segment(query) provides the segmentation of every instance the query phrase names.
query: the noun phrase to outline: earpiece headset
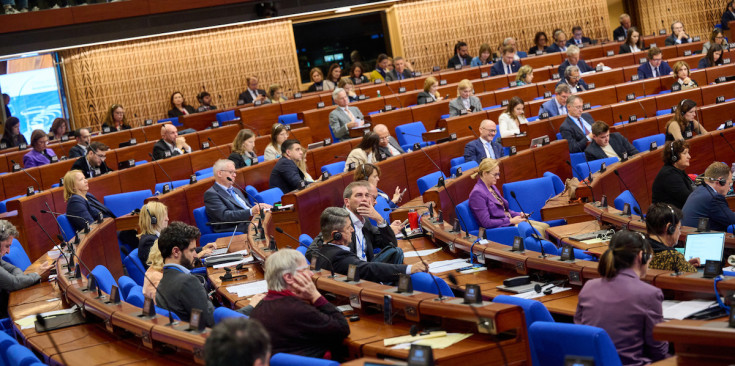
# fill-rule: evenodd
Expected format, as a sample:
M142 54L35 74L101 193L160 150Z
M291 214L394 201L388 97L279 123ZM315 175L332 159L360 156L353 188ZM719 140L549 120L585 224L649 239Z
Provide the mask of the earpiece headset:
M671 206L667 204L666 206L669 210L671 216L670 223L670 224L666 231L668 235L673 235L676 230L676 226L677 226L679 220Z
M337 231L338 232L333 232L332 237L332 241L341 241L343 237L342 233Z
M671 155L671 159L672 163L678 162L679 158L674 152L674 143L677 141L673 141L670 143Z
M155 227L157 225L158 221L157 222L157 217L149 211L148 207L146 207L146 210L150 218L150 223L152 227Z
M711 181L716 182L721 186L726 186L727 184L727 179L725 178L718 178L720 179L707 177L705 178Z
M643 264L647 263L650 261L652 254L651 255L650 245L647 240L644 234L640 232L638 232L641 238L643 244L641 249L642 251L642 255L641 259Z

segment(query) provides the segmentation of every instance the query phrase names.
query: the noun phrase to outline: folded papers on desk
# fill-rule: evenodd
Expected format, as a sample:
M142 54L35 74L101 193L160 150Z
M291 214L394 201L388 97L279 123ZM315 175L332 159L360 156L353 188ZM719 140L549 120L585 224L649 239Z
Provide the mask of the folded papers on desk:
M682 320L698 312L717 305L716 301L702 300L692 300L686 301L668 300L664 300L662 304L663 312L663 318L669 320L671 319Z
M451 346L473 335L470 333L448 333L445 331L435 331L428 334L413 336L409 335L385 339L384 342L384 346L394 346L393 349L409 349L412 344L429 346L433 349L443 349Z
M429 273L441 273L454 270L459 268L463 268L468 266L468 261L465 259L451 259L453 260L448 260L429 263Z
M267 284L265 280L250 282L226 287L227 291L234 294L237 294L238 297L246 297L251 296L257 294L264 293L268 291Z
M404 252L404 258L412 257L416 257L420 256L423 257L430 255L437 252L441 250L441 248L437 248L433 249L429 249L416 251L412 251Z

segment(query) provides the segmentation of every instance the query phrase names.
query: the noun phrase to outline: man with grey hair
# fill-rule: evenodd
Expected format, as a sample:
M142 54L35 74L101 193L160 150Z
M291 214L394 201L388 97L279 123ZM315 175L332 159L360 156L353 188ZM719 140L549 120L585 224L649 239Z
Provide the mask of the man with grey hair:
M555 96L549 100L543 103L539 110L539 116L545 113L550 117L567 114L566 105L567 98L572 94L571 88L565 83L560 83L556 85L555 92Z
M565 69L564 79L558 82L557 85L564 84L568 85L570 89L573 94L578 92L585 91L589 88L585 81L581 79L580 71L579 67L575 66L570 66ZM569 47L574 47L573 45Z
M569 45L566 52L567 58L558 68L558 75L565 75L565 70L570 66L577 66L580 72L584 73L586 72L595 71L595 69L593 68L583 60L580 59L580 48L575 45ZM604 65L601 62L597 65Z
M567 100L568 115L560 127L560 132L563 139L567 140L570 153L584 152L588 143L592 140L593 137L591 125L595 122L593 118L589 113L583 113L583 102L582 98L576 95L572 95Z
M350 265L356 265L359 277L365 280L384 283L395 283L399 274L408 274L427 271L426 266L420 262L412 265L371 262L363 261L351 250L354 228L350 219L350 213L346 209L334 207L327 207L320 216L320 233L309 247L306 256L315 260L318 268L332 269L338 274L347 274ZM313 255L316 250L322 255Z
M271 205L261 203L251 206L249 205L248 201L240 190L233 187L237 173L233 161L226 159L221 159L216 161L213 167L215 182L204 194L204 201L206 214L210 222L226 222L249 221L253 215L258 215L262 209L271 209ZM248 223L245 222L238 224L211 225L214 232L232 232L237 225L237 231L247 233Z
M692 40L689 36L685 31L683 23L680 21L675 21L671 26L672 34L668 36L665 40L665 46L669 46L692 42Z
M350 138L349 133L349 129L361 126L365 123L363 115L360 110L356 107L349 106L349 98L346 91L342 88L336 88L332 94L333 100L337 107L329 115L329 126L335 138L339 140L345 140Z
M394 64L394 69L390 71L386 74L386 81L397 81L407 79L413 77L412 73L411 66L403 57L399 56L394 58L393 62Z
M342 341L351 333L348 323L340 311L323 297L316 288L312 279L312 273L305 257L294 249L282 249L269 256L265 263L265 276L268 288L268 293L252 312L250 317L260 322L269 333L274 353L290 353L309 357L322 358L328 351L333 359L339 359L343 353Z
M0 318L4 318L8 316L7 309L9 293L14 291L22 289L40 282L40 280L48 278L52 265L47 261L40 265L36 273L24 274L24 271L12 264L0 259ZM18 236L18 230L8 221L4 220L0 220L0 257L2 257L9 253L14 238Z
M379 151L381 155L385 156L380 158L382 159L389 157L397 156L404 153L405 152L395 138L392 137L386 125L382 124L378 124L373 127L373 132L377 134L380 138L379 143Z

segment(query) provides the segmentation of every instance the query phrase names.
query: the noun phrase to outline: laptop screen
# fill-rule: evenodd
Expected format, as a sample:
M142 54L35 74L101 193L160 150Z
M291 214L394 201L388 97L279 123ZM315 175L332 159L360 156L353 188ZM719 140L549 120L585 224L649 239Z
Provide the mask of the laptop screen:
M700 263L704 264L707 260L722 261L725 233L722 232L713 233L691 234L687 235L685 250L684 256L687 261L693 258L700 258Z

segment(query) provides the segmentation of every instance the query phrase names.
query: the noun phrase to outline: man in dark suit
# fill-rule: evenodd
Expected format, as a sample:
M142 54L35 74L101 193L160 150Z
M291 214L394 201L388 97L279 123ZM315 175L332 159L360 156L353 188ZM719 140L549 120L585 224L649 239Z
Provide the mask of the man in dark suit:
M543 113L547 113L548 117L552 117L567 114L566 103L567 99L572 93L572 91L568 84L564 83L557 83L555 90L555 96L550 99L542 104L539 110L539 116L542 116Z
M497 61L491 68L491 76L502 75L506 75L511 74L516 72L520 69L521 65L519 61L514 61L515 53L515 49L511 46L507 46L503 48L501 60Z
M665 45L668 46L692 42L692 38L685 32L683 23L679 21L675 21L671 26L672 34L668 36L665 40Z
M723 13L721 18L721 22L720 23L722 28L720 28L724 31L730 30L728 23L731 21L735 21L735 6L734 4L735 2L731 0L732 1L728 1L726 9Z
M624 137L619 133L610 133L608 125L605 122L597 121L592 124L591 129L593 135L592 140L585 150L585 156L587 161L602 159L612 157L616 157L621 160L626 159L638 153L638 150Z
M8 105L10 101L10 97L8 94L4 93L2 95L3 99L3 103L5 111L6 116L5 117L6 119L12 116L12 114L8 106Z
M662 51L656 47L651 47L648 51L648 61L640 65L638 69L638 76L640 80L655 77L666 76L671 74L672 70L666 61L663 61Z
M298 140L292 139L287 139L281 146L282 155L271 171L269 183L269 188L280 188L284 194L304 187L308 184L304 179L305 176L295 163L303 158L303 150Z
M386 125L382 124L378 124L373 127L373 132L379 136L380 140L379 152L381 156L380 159L396 156L405 153L396 139L391 136L388 129Z
M581 26L577 25L572 28L573 37L566 42L566 46L575 45L579 47L584 47L585 44L588 45L592 44L592 40L589 38L584 36L583 31Z
M572 66L577 66L581 73L595 71L595 69L588 64L583 60L580 59L580 50L578 46L574 45L567 46L566 54L567 58L558 68L558 72L560 76L565 75L565 71L567 67ZM598 65L604 66L601 62Z
M107 173L111 171L105 163L106 155L109 148L108 146L100 142L92 142L87 150L87 154L77 159L72 166L70 170L79 170L83 172L86 178L93 178Z
M468 51L468 47L466 43L462 41L460 41L455 44L454 51L454 56L449 59L447 68L455 68L456 65L466 66L470 65L471 61L471 57L469 55Z
M180 155L184 153L190 153L192 148L188 145L183 137L179 137L177 128L171 124L164 124L161 129L161 139L154 144L152 155L154 160L158 160Z
M582 113L583 109L583 102L580 96L572 95L567 100L567 105L568 115L560 127L560 132L562 136L568 143L570 153L583 152L588 144L592 139L591 125L595 122L589 113Z
M357 265L357 274L361 279L375 282L388 283L396 282L399 274L410 274L428 270L421 262L411 265L362 261L350 248L352 245L351 240L354 230L348 210L335 207L327 207L320 216L320 233L311 245L307 254L307 258L317 260L316 264L318 268L330 269L339 274L347 274L350 264ZM317 250L322 255L309 255Z
M710 229L714 231L726 231L728 226L735 224L735 214L728 206L725 196L733 183L730 168L725 164L721 162L713 162L705 171L702 185L696 188L688 197L682 209L683 214L682 225L684 226L697 227L699 218L709 218Z
M238 97L237 105L249 104L258 101L262 103L266 101L266 92L262 89L258 89L258 78L254 76L250 76L246 78L247 89L241 93Z
M394 69L389 71L386 76L386 81L394 81L407 79L413 77L412 72L406 67L408 66L406 60L402 57L399 56L394 58L393 65L394 63Z
M493 140L497 132L496 124L492 121L487 119L482 121L479 128L480 134L479 139L469 141L464 149L464 162L475 161L479 164L485 158L499 159L503 153L502 146Z
M370 193L371 185L366 181L355 181L346 186L343 192L343 196L345 207L350 212L350 219L355 230L352 235L350 249L359 258L364 261L372 262L395 263L394 259L400 257L400 265L403 261L403 254L397 244L395 234L387 221L375 210ZM396 249L400 254L395 257L395 251L390 254L386 251L384 255L375 255L373 249ZM369 219L375 220L377 227L372 225Z
M566 43L568 38L564 31L558 29L553 35L554 41L546 50L547 53L560 52L566 52L567 46L566 48Z
M75 136L77 144L70 149L68 155L69 158L82 157L86 156L87 152L87 147L90 143L91 134L87 128L80 128L75 132Z
M257 204L251 207L243 194L237 188L233 187L236 174L234 163L230 160L226 159L221 159L216 161L213 167L215 182L204 194L204 201L206 214L210 222L223 222L246 221L250 220L253 215L259 214L261 210L271 208L269 204ZM213 225L212 228L214 232L232 232L236 225ZM242 232L247 232L248 223L237 224L237 231Z
M613 41L624 41L627 36L627 32L631 25L631 19L628 14L622 13L619 18L620 26L613 30Z
M576 66L570 66L565 69L564 79L558 82L557 85L563 84L567 84L572 92L575 93L585 91L589 88L585 81L581 79L581 74L579 68ZM569 47L575 47L574 45Z

